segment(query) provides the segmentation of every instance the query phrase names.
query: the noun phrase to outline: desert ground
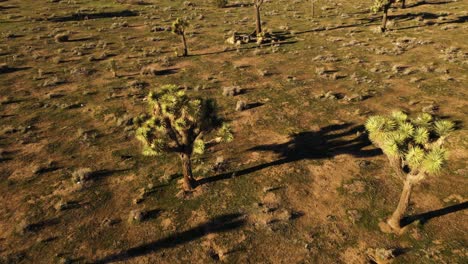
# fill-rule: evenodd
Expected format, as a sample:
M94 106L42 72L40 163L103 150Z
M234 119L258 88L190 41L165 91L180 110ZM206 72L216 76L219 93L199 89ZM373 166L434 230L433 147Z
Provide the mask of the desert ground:
M372 0L316 0L313 15L310 0L266 0L261 8L263 30L279 37L274 43L229 44L225 41L236 32L251 34L255 29L255 15L251 0L230 1L223 9L206 0L146 0L142 1L90 0L0 0L0 263L407 263L468 263L467 237L468 115L468 0L409 0L404 10L397 3L390 9L388 31L378 32L382 14L369 12ZM219 115L231 126L234 138L231 142L208 145L205 154L192 156L194 177L200 182L193 192L185 193L181 186L181 170L178 157L170 154L156 157L142 155L141 143L135 139L135 118L147 111L147 94L167 84L177 85L189 95L217 100ZM397 205L402 186L381 150L369 141L364 125L369 116L388 114L397 109L413 114L426 112L455 121L457 128L446 141L449 158L442 171L417 186L411 198L405 232L401 234L383 233L379 224L391 214ZM189 56L181 56L181 39L169 29L176 18L185 18L191 25L186 31ZM223 88L240 86L241 92L234 96L223 96ZM236 112L236 104L241 100L247 103L245 109ZM85 174L89 176L85 182L76 179Z

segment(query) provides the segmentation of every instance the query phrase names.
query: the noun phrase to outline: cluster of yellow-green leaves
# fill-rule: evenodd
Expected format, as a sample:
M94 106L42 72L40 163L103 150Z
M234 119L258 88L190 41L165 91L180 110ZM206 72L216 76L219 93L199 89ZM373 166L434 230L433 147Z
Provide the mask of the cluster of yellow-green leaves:
M172 32L178 35L180 35L184 34L186 29L189 27L189 23L184 19L180 18L177 18L176 21L173 22L172 27Z
M365 126L369 134L369 139L389 157L397 157L401 159L404 165L408 166L412 172L426 172L430 174L434 174L440 171L447 158L447 152L442 145L447 135L454 130L454 123L447 120L437 120L431 114L424 113L415 118L411 118L406 114L400 111L396 111L389 116L373 116L368 119Z
M371 11L375 13L376 13L382 10L384 6L390 5L396 2L400 2L400 0L374 0L374 1L371 7Z
M202 137L214 129L221 128L218 132L226 141L232 140L232 135L229 126L220 122L216 114L214 101L200 98L190 98L185 91L174 85L165 85L157 92L150 92L147 98L149 106L149 114L140 118L136 123L139 126L136 132L136 138L143 143L143 154L152 156L161 154L167 152L184 153L190 155L193 153L202 154L205 149L205 143Z

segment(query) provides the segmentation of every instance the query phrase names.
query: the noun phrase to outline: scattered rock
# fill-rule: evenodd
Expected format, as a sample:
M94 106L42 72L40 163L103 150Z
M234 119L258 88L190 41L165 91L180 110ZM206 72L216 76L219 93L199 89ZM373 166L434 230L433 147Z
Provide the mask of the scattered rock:
M229 87L223 87L222 90L222 94L225 96L235 96L242 93L242 88L238 86L231 86Z
M238 111L243 111L247 109L247 103L245 101L241 100L240 100L236 103L236 107L235 110Z
M390 249L378 248L370 248L367 250L367 254L370 260L375 262L377 264L383 264L390 263L392 259L395 259L394 250Z

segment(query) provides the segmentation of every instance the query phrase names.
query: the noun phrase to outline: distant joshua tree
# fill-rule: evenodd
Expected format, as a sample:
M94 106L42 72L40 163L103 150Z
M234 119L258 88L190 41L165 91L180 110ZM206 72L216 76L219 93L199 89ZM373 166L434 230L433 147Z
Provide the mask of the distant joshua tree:
M165 85L157 92L151 92L148 96L148 101L150 109L150 114L137 122L139 126L136 132L136 137L144 144L143 154L150 156L159 155L163 153L175 153L179 155L182 164L182 168L184 179L184 190L190 190L195 187L197 183L192 174L192 165L191 160L192 154L202 154L205 149L205 145L204 136L216 129L220 140L218 141L231 141L233 137L227 124L222 123L216 114L214 101L200 98L190 98L185 92L174 85Z
M261 16L260 12L260 8L264 2L264 0L254 0L254 4L256 20L256 31L255 31L257 36L261 34L262 33Z
M178 35L181 36L183 44L183 56L188 56L188 50L185 33L187 28L189 27L189 23L184 19L180 18L177 18L176 21L173 22L172 27L172 31L173 33Z
M112 75L115 79L117 76L117 66L115 60L110 60L109 63L109 69L112 74Z
M382 32L385 32L387 28L388 12L392 4L393 4L397 2L401 2L402 4L402 8L405 8L405 0L374 0L371 10L375 13L382 11L383 13L381 29Z
M447 151L443 146L447 137L454 129L454 123L447 120L438 120L429 114L425 113L413 119L409 118L405 113L398 111L388 117L382 116L373 116L368 119L365 125L371 141L384 152L396 173L404 182L403 190L397 207L391 217L387 220L387 224L398 234L401 230L401 222L409 204L412 190L414 186L424 180L429 176L438 174L447 160Z

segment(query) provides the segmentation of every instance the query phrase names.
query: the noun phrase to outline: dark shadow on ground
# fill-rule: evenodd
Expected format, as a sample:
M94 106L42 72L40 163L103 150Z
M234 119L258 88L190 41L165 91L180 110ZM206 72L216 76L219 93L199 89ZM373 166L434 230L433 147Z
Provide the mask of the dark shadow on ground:
M422 224L423 224L427 223L430 219L442 216L459 211L460 211L464 210L468 208L468 202L464 202L462 203L450 206L436 210L420 214L403 218L400 222L400 225L403 227L408 225L416 221L418 221Z
M315 32L328 31L340 29L351 28L359 27L363 27L375 25L378 25L377 21L381 21L380 20L379 18L373 18L367 19L358 19L361 20L365 20L366 22L355 24L343 25L332 27L327 27L323 26L313 29L297 32L294 34L298 35Z
M172 69L168 69L158 70L155 74L155 75L160 76L170 75L175 74L179 71L179 68L170 68Z
M254 102L256 103L251 103L247 104L246 109L247 110L252 109L263 106L265 104L260 102Z
M31 69L31 67L2 67L4 68L0 68L0 74L12 73L14 72L26 70Z
M355 157L371 157L383 154L381 150L375 148L364 150L362 149L372 144L363 132L364 128L362 125L353 127L350 123L341 125L331 125L323 128L317 132L302 132L291 136L291 140L285 143L258 146L250 149L250 151L265 151L275 153L279 155L279 159L271 162L261 164L241 170L222 174L212 177L198 180L199 184L209 183L230 178L234 176L240 176L252 173L266 168L303 160L316 160L330 158L342 154L349 154ZM350 140L341 139L344 137L355 135L361 133Z
M95 38L93 37L87 37L83 38L71 39L67 41L64 42L79 42L86 41L95 40Z
M42 221L27 225L25 228L26 231L35 232L37 232L45 228L59 224L60 222L58 218L52 218L54 219L50 219Z
M109 263L121 261L128 261L133 258L153 253L163 249L170 248L193 241L211 233L215 233L224 232L236 229L244 225L245 221L240 214L227 214L216 217L205 223L183 232L176 234L145 244L131 248L119 253L105 257L94 262L94 263L99 264Z
M390 15L388 16L389 20L403 21L407 20L411 20L417 17L421 17L423 19L436 19L442 16L434 13L424 12L419 12L417 13L410 13L395 15Z
M18 8L18 6L0 6L0 11L7 10L11 9Z
M233 48L225 50L212 52L205 53L191 54L187 55L190 57L193 57L209 55L213 55L231 52L235 52L239 50L248 50L255 49L261 47L269 47L273 45L285 45L297 43L297 41L284 41L282 42L277 42L273 44L270 43L252 46L246 47Z
M95 19L107 18L122 17L133 17L138 15L138 13L130 10L125 10L121 11L110 12L92 13L77 13L67 16L58 17L50 18L49 21L56 22L64 22L77 21Z
M425 1L424 0L406 6L406 8L412 8L424 5L440 5L452 3L455 1L439 1L435 2Z
M237 3L233 4L229 4L224 7L225 8L234 8L249 7L253 7L253 3Z
M117 169L111 170L103 169L105 170L100 170L92 172L90 177L91 177L92 180L101 180L110 176L120 173L126 172L130 170L131 169Z
M393 29L391 30L404 30L418 28L426 27L436 25L453 24L467 23L468 21L468 16L460 16L454 19L441 22L435 21L432 23L427 24L425 25L421 25L405 27L401 28Z

